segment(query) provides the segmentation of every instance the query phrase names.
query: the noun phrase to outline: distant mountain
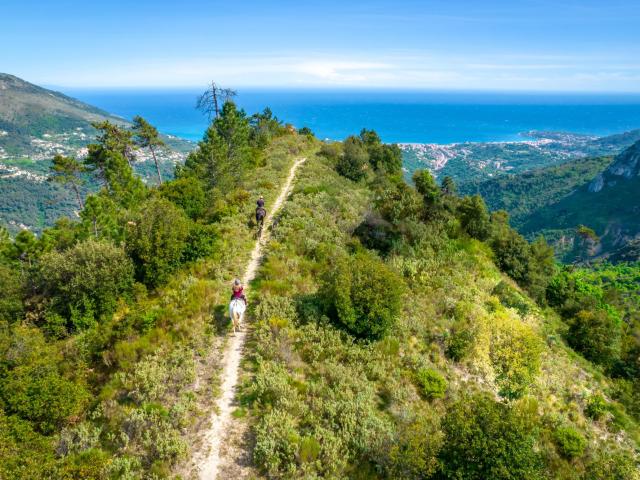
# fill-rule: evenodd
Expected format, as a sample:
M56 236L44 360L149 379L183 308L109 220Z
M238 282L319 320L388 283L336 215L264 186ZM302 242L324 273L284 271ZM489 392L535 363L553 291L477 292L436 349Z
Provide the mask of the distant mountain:
M541 233L553 240L566 260L589 260L595 258L608 258L612 260L634 260L639 258L638 240L640 240L640 143L639 141L615 157L608 167L598 174L589 182L570 194L534 212L521 222L520 230L531 237Z
M46 181L50 161L56 153L81 157L86 153L85 146L93 140L96 132L90 123L107 120L125 126L129 125L129 121L57 92L40 87L12 75L0 73L0 191L0 225L6 225L13 233L23 228L39 231L61 216L75 216L75 202L66 189ZM164 177L171 177L176 163L183 161L187 152L193 148L194 143L164 134L163 139L169 148L160 152L158 156ZM138 151L135 171L146 181L155 182L155 170L149 152ZM96 190L97 184L86 186L90 190Z
M14 156L28 154L33 150L33 137L38 138L47 135L63 134L74 131L88 133L92 130L89 123L106 120L121 124L127 123L125 119L111 115L106 112L60 93L37 86L12 75L0 73L0 133L0 146L4 149L5 154ZM83 138L78 134L76 140Z
M460 193L465 195L480 194L491 210L505 210L510 214L512 226L519 227L523 221L535 211L557 202L577 189L589 184L593 178L611 163L613 156L580 158L557 165L537 169L518 174L506 174L482 181L467 182L459 186Z
M590 184L588 190L593 193L596 193L606 189L614 188L620 181L628 180L640 176L640 142L639 141L619 155L609 167L595 178Z

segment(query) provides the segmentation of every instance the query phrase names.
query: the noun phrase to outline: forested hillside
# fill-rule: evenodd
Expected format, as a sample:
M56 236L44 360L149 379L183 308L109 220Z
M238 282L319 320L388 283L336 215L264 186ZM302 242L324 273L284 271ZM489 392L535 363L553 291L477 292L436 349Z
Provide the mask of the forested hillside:
M82 158L87 154L87 145L100 131L105 122L124 128L135 128L135 122L115 116L60 93L37 86L11 75L0 73L0 190L0 225L8 228L13 235L26 227L39 234L44 228L52 226L59 216L74 216L76 212L74 196L47 179L52 158L57 154L73 157ZM167 178L172 178L176 163L183 163L185 156L193 147L193 143L161 134L153 152L144 144L131 144L131 150L126 155L136 174L146 183L158 183L157 168ZM101 185L98 180L87 175L82 187L84 191L97 192Z
M469 195L480 194L492 211L499 210L506 210L511 217L513 225L517 227L531 214L539 209L557 202L577 189L586 186L611 163L613 157L602 157L580 158L555 166L537 169L518 174L504 174L488 180L462 183L460 187L460 193Z
M417 170L410 185L403 179L401 151L367 129L338 143L322 144L308 131L287 129L267 111L249 117L228 101L186 163L176 168L175 179L147 187L134 175L125 155L130 141L120 128L106 128L90 146L84 163L63 156L53 161L69 190L78 175L95 174L106 184L99 193L81 197L80 220L63 219L37 237L25 230L12 240L5 232L0 238L0 398L0 478L113 479L185 478L186 467L219 393L219 368L229 330L226 314L230 283L247 261L256 236L252 218L254 199L262 193L270 206L295 159L304 156L293 191L284 206L249 294L249 335L235 420L250 430L230 452L235 468L252 468L257 476L274 479L639 479L640 406L637 266L594 272L559 268L543 239L530 243L510 227L505 212L490 213L480 196L459 196L450 178L439 185L427 171Z
M640 233L640 198L637 194L640 190L640 141L616 156L607 168L602 170L587 184L582 185L569 194L534 211L520 222L521 231L530 236L542 234L556 243L565 260L570 261L587 261L597 258L636 260L640 259L634 246Z

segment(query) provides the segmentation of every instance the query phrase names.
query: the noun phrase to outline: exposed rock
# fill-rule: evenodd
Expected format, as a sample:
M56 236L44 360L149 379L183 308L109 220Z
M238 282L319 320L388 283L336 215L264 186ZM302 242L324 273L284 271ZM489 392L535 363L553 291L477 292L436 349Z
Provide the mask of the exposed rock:
M612 187L616 185L618 179L623 179L627 180L640 175L640 141L636 143L618 155L607 169L596 177L591 183L588 188L590 192L595 193L600 191L606 187Z

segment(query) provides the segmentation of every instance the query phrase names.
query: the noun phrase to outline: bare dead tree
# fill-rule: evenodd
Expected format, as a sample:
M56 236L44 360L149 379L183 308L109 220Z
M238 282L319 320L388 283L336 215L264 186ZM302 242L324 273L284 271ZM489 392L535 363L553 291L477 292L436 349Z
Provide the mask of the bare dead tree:
M238 94L235 90L227 88L222 88L212 81L205 92L197 98L196 108L208 117L209 121L219 116L220 106Z

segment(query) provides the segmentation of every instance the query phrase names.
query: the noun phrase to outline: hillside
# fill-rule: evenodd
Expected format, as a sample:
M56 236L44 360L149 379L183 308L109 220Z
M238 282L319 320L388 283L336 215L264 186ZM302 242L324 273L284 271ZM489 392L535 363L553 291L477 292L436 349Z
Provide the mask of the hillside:
M602 157L580 158L557 165L536 169L518 174L504 174L488 180L463 183L458 187L460 192L467 195L480 194L491 210L506 210L509 214L513 224L518 228L529 215L538 210L559 201L576 190L590 184L597 175L612 162L613 156Z
M528 140L512 142L470 142L446 145L428 144L402 144L404 165L410 176L415 169L428 168L439 180L449 175L458 183L478 183L503 174L516 174L532 170L561 164L568 161L586 158L615 155L640 139L640 129L603 137L560 132L542 131L527 132L522 135Z
M626 246L640 235L640 204L638 194L640 190L640 141L615 157L609 166L598 174L587 184L582 186L569 195L534 212L521 222L521 231L528 235L544 234L558 243L566 260L585 260L612 256L613 260L618 257L617 250L622 249L628 253L620 253L626 260L633 259L633 249ZM581 224L595 231L596 238L592 235L588 238L575 233Z
M317 479L484 479L638 480L640 374L637 367L637 266L596 275L578 271L558 270L545 243L528 243L498 215L490 216L479 197L458 197L441 188L426 170L416 173L414 187L403 181L399 151L368 130L339 144L324 144L308 133L291 131L267 112L249 117L228 102L187 161L162 186L146 185L135 176L117 144L98 139L91 158L108 158L101 173L107 188L87 197L78 221L61 221L37 238L25 230L13 240L0 234L0 435L0 478L81 480L201 478L202 457L218 457L220 478ZM249 309L240 338L232 336L227 314L231 282L247 267ZM267 235L257 236L253 219L255 198L262 193L270 210L278 198L284 202ZM229 371L239 374L240 386L235 403L229 397ZM226 422L214 429L216 417L223 412Z
M16 233L24 227L39 232L57 218L63 216L75 217L74 198L56 185L46 182L51 160L56 154L83 157L86 153L86 146L95 137L97 130L91 126L92 122L108 121L127 128L131 126L129 121L115 116L60 93L37 86L11 75L0 73L0 187L3 193L0 197L0 223ZM191 143L174 137L162 136L168 148L159 151L158 155L162 171L166 175L172 175L175 165L184 161L186 154L194 147ZM148 151L141 150L136 153L135 171L147 182L155 182L155 167ZM90 191L94 191L100 186L94 182L85 187Z
M54 140L59 135L67 134L69 144L82 145L83 135L93 134L89 123L107 120L122 124L126 123L124 119L113 116L101 110L60 93L37 86L11 75L0 73L0 133L0 153L11 157L30 156L34 149L33 140L48 135Z
M523 279L512 259L526 244L495 218L491 233L479 230L476 220L461 213L473 211L474 202L440 195L427 176L417 180L418 193L396 179L373 175L353 181L345 177L341 159L326 149L323 155L310 158L301 171L293 195L287 203L254 288L260 304L254 309L249 358L243 372L245 380L235 420L222 440L227 452L220 478L348 478L595 479L638 478L637 461L623 451L637 449L638 431L625 409L612 395L618 384L568 346L584 349L567 325L575 322L563 307L565 301L586 307L587 300L565 291L551 301L557 310L540 308L505 272L535 293L538 280L545 284L555 275L540 252L524 270L541 270ZM637 312L637 290L631 290L635 303L628 311ZM612 439L621 427L630 429L617 440ZM608 413L595 413L597 403ZM558 272L557 283L567 274Z

